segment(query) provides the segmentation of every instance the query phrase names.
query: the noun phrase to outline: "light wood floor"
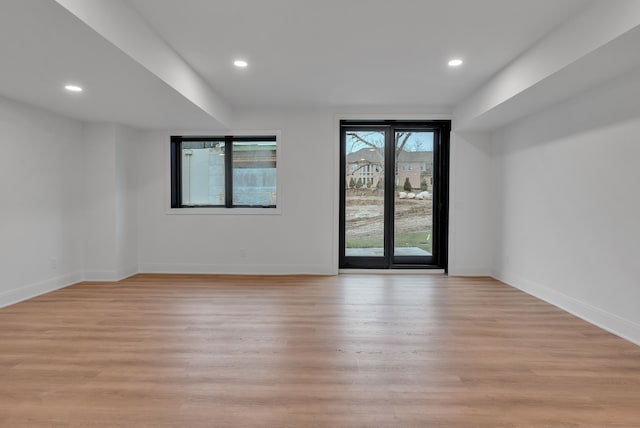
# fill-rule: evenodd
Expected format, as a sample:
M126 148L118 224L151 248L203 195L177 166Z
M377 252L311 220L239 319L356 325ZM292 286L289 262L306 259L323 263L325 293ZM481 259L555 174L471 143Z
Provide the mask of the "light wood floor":
M501 283L488 279L449 278L437 275L353 275L334 277L264 277L139 275L118 283L83 283L0 310L0 427L415 427L640 427L640 348Z

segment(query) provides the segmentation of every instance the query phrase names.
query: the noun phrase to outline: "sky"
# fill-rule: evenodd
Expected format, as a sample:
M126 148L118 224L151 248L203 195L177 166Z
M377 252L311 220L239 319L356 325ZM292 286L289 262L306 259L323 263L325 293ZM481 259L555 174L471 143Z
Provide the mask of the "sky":
M405 150L410 151L433 151L433 132L414 132L405 145ZM382 147L384 144L384 134L380 131L358 131L357 134L362 138L373 144L377 147ZM347 154L356 151L367 146L362 143L355 138L347 134L346 145Z

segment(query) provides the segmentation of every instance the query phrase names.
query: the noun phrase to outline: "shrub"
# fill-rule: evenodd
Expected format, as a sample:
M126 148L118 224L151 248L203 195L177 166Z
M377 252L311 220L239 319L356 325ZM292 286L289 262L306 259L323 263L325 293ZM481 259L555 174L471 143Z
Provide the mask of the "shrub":
M413 188L410 182L409 177L406 177L405 182L403 187L405 191L410 192L411 192Z
M421 191L426 191L428 190L428 186L427 183L426 178L422 178L420 186Z
M353 176L350 179L349 184L349 188L353 189L354 188L356 187L356 182Z
M359 177L356 184L356 188L358 189L362 188L364 183L363 182L362 178L360 177Z

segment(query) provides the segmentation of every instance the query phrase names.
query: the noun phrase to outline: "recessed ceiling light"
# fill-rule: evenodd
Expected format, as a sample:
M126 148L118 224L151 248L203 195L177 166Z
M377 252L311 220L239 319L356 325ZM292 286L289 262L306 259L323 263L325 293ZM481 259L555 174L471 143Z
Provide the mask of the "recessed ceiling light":
M83 90L83 88L79 86L75 85L67 85L66 84L65 89L71 92L82 92Z
M461 59L453 59L449 61L448 64L451 67L457 67L463 64L463 60Z
M233 64L237 67L242 68L244 68L248 66L248 62L244 60L235 60Z

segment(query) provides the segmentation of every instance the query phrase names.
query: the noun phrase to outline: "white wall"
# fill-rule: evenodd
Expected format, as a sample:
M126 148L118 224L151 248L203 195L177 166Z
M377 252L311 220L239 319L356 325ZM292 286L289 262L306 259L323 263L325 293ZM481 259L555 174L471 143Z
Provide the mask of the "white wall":
M86 156L84 162L85 168L83 176L86 183L85 191L86 205L85 216L86 220L84 261L85 279L90 280L118 280L137 272L137 206L136 155L137 131L120 125L97 123L85 124L84 139Z
M124 126L116 126L115 134L116 156L115 164L116 194L116 225L117 249L116 270L118 278L123 278L138 272L138 221L137 160L137 146L140 136L140 131Z
M233 128L244 131L280 131L278 165L280 177L279 212L274 215L238 215L236 211L221 215L168 215L168 135L185 132L137 131L123 126L105 123L84 123L64 118L2 98L0 128L3 138L2 176L3 216L0 249L1 273L0 304L6 304L82 280L116 280L139 271L155 272L304 273L337 274L337 230L338 148L335 111L327 109L260 109L238 111ZM468 149L461 171L473 164L474 150ZM460 215L457 220L464 225L466 216ZM371 118L380 118L380 113L370 113ZM465 180L474 180L473 175L467 175Z
M290 110L273 108L236 111L234 129L244 131L280 130L282 134L278 154L278 165L282 187L279 202L283 212L279 215L238 215L231 211L224 215L168 215L168 147L170 134L186 134L180 131L170 132L151 131L144 134L138 147L139 183L140 272L262 273L302 273L337 274L338 148L336 118L355 118L355 113L344 114L322 109ZM477 134L457 138L451 142L456 147L452 167L452 193L455 188L455 227L452 220L451 237L457 251L450 253L450 266L455 268L454 274L481 275L490 273L491 234L485 224L489 222L490 166L490 143L487 135ZM381 118L380 110L357 117ZM387 116L400 117L400 110L390 112ZM417 118L415 114L408 113L405 118Z
M496 238L494 276L640 344L640 264L638 260L640 240L640 169L637 164L640 157L640 71L636 71L537 115L532 116L496 133L494 144L494 185L497 190L495 217Z
M493 235L491 213L494 192L491 171L492 162L491 153L491 135L484 133L463 133L454 131L451 135L450 169L449 250L449 274L454 275L482 276L491 274L493 243Z
M334 225L336 178L334 167L334 149L333 114L325 110L296 110L260 109L239 111L234 114L234 129L240 131L281 131L277 163L281 188L278 196L279 214L238 214L231 209L225 214L211 215L167 214L168 202L168 164L169 136L189 134L181 131L170 132L150 131L143 134L138 148L139 186L139 225L140 271L145 272L235 273L307 273L322 274L335 273L335 248L338 239L333 233Z
M136 151L137 131L114 124L86 124L0 97L0 142L3 155L0 159L0 193L2 197L0 231L0 307L83 280L116 280L137 272L138 237Z
M144 133L138 146L139 186L139 255L141 272L233 273L294 273L337 274L338 218L338 161L337 118L379 119L385 117L415 119L426 115L395 108L381 114L379 109L352 108L359 113L339 113L326 109L306 109L296 110L271 108L237 110L234 117L234 129L240 131L256 131L275 130L282 131L278 154L278 166L282 188L278 198L282 212L278 215L239 215L231 211L223 215L200 215L168 214L168 159L169 135L190 134L183 131L151 131ZM481 275L490 272L490 245L486 242L492 236L482 224L488 221L489 203L485 197L489 184L489 141L487 136L477 135L457 140L456 171L452 177L452 187L458 189L455 220L460 232L451 231L458 251L450 256L450 264L457 267L456 274ZM449 114L444 108L442 113L435 113L429 116L443 118ZM207 134L198 130L197 135Z
M114 127L104 124L86 124L84 131L84 140L86 155L82 177L85 181L85 197L87 201L85 214L86 222L85 238L84 267L90 279L105 279L115 275L113 271L116 264L116 237L115 233L116 223L115 208L116 204L115 181L115 160Z
M0 306L4 306L81 280L83 267L83 206L84 200L82 123L65 118L0 97L0 193L2 200L0 207Z

